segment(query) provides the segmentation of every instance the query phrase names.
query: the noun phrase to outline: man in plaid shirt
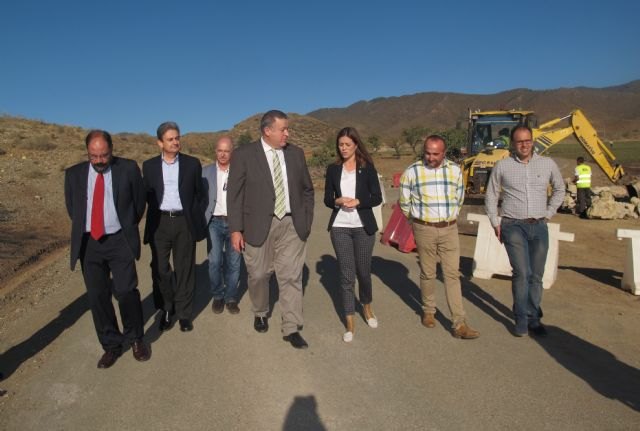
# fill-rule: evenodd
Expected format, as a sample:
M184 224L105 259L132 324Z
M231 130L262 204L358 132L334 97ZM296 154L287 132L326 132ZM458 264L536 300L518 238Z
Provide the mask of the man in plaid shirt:
M423 308L422 324L429 329L435 327L436 302L435 297L436 269L436 257L440 258L444 279L445 291L453 323L453 337L465 339L475 339L480 333L467 325L462 300L459 266L460 257L458 231L456 220L464 200L464 187L462 173L458 166L445 158L446 146L445 139L437 135L432 135L426 138L424 146L424 157L407 168L400 179L400 208L412 224L419 257L420 271L420 286L422 294Z
M541 303L543 287L543 278L549 243L547 220L553 216L563 201L565 192L564 181L557 165L552 159L535 154L531 129L524 125L513 127L511 134L511 144L514 151L511 156L498 162L493 169L488 185L485 201L485 209L498 238L505 246L512 268L512 278L513 312L515 320L514 335L521 337L526 336L530 332L536 336L547 336L547 331L540 321L542 317ZM498 202L502 194L501 218L498 217ZM552 185L552 197L548 198L548 184Z

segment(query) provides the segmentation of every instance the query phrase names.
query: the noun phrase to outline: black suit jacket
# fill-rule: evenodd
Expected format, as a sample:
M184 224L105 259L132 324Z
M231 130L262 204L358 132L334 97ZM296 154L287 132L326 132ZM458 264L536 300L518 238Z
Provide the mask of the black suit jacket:
M275 202L275 191L269 165L261 141L243 145L234 151L231 161L227 190L227 207L229 232L243 232L244 240L252 246L261 246L267 238L273 217ZM313 219L314 189L302 149L292 144L287 144L283 149L287 175L291 214L296 232L301 240L305 241L309 235Z
M137 163L132 160L117 157L113 157L111 165L113 196L117 215L124 235L133 255L138 260L140 256L140 238L138 225L144 213L145 207L145 196L142 178ZM89 169L92 169L89 162L83 162L68 168L65 172L65 199L67 210L72 223L70 263L72 271L75 267L76 261L81 257L82 239L86 229L87 195L87 188Z
M372 209L374 207L381 204L382 200L382 195L376 169L370 163L363 167L358 167L356 173L356 191L355 196L360 202L357 209L360 219L366 232L370 235L376 232L378 228ZM333 164L328 166L326 173L324 201L325 205L333 210L328 226L330 230L340 209L335 204L336 199L343 196L340 186L343 165Z
M206 197L202 182L202 169L200 161L194 157L181 153L179 153L179 194L184 214L194 240L199 241L206 237L206 223L204 217L206 205ZM144 244L151 242L154 234L158 227L160 218L160 205L163 199L164 187L161 156L157 156L144 162L142 168L144 185L146 192L148 206L144 237Z

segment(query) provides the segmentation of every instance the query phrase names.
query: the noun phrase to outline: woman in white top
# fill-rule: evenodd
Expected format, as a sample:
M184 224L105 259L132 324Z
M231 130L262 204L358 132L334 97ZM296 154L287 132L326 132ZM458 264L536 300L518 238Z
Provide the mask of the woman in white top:
M379 323L372 310L371 258L375 239L375 233L378 229L372 209L381 203L382 197L378 177L372 160L355 128L347 127L339 131L336 140L336 162L327 167L324 199L325 205L333 210L329 222L328 227L340 270L340 280L346 324L346 331L342 337L345 342L352 342L354 331L355 297L354 289L356 277L359 285L359 300L363 307L364 319L370 327L376 328Z

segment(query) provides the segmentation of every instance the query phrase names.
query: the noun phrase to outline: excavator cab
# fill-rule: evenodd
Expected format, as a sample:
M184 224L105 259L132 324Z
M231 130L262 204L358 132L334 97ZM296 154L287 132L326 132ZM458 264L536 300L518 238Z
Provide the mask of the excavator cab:
M466 185L468 191L474 193L483 193L490 175L491 170L497 161L508 157L510 151L509 144L510 131L514 126L523 124L533 128L537 127L537 119L532 111L512 111L483 111L469 112L467 151L467 157L463 162L464 177Z
M469 122L467 152L469 156L473 156L483 151L487 150L491 151L495 149L508 149L510 130L517 125L523 124L533 128L537 127L537 119L535 115L532 111L488 111L484 112L469 112Z

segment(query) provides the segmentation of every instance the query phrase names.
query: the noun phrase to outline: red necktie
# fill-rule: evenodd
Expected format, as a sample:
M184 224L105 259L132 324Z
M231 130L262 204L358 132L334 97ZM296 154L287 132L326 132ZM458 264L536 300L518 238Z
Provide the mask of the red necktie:
M99 173L96 180L93 196L93 200L91 218L91 237L95 240L99 240L104 234L104 177L102 173Z

